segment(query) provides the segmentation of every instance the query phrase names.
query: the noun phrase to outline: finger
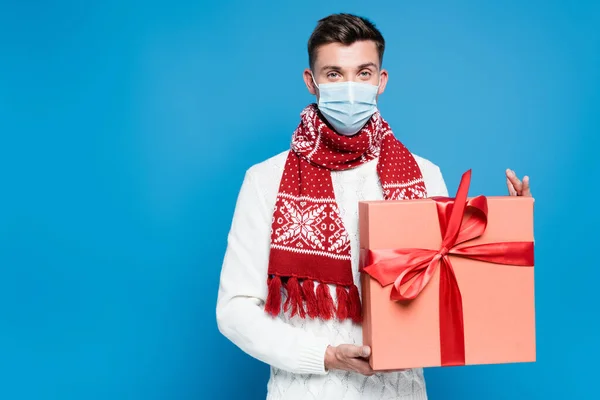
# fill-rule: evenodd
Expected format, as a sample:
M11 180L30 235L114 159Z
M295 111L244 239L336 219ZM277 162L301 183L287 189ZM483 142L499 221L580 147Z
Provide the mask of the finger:
M346 345L340 346L342 349L342 353L345 357L349 359L354 358L361 358L363 355L363 351L362 347L353 345L354 344L348 344Z
M521 194L522 196L526 196L531 197L530 183L528 175L527 177L526 175L523 179L522 193Z
M371 348L368 346L359 346L351 345L351 344L346 347L347 348L347 352L343 353L348 357L353 358L360 358L369 357L371 354Z
M507 176L506 182L509 193L509 195L513 196L517 196L517 193L511 181L510 181Z
M363 375L370 376L374 374L374 372L368 362L363 360L357 359L353 359L351 362L351 367L357 372Z
M508 180L510 181L514 188L517 192L520 192L522 185L521 181L518 178L513 170L507 169L506 175Z
M371 352L371 350L369 346L362 346L361 349L361 356L364 358L366 358L370 356Z
M515 172L509 169L508 171L507 169L507 177L512 184L518 195L519 194L520 194L522 190L522 183L518 178L515 173Z
M360 357L360 347L352 345L346 345L342 346L339 347L341 348L343 357L347 359L351 359Z

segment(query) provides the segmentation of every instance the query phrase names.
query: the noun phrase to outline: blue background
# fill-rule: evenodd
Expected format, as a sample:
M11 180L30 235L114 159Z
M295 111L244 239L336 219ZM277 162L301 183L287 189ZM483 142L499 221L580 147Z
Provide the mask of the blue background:
M240 351L217 332L215 306L220 269L236 197L246 168L286 149L302 109L311 99L300 76L307 63L306 42L317 20L333 12L352 12L372 18L388 41L384 63L391 77L380 107L400 139L414 152L439 164L452 194L463 171L473 167L472 194L505 195L504 168L530 175L536 204L538 362L533 364L432 369L426 371L430 399L551 399L595 398L599 352L598 301L597 213L589 207L598 192L597 139L600 128L600 2L555 1L440 2L376 1L289 2L243 1L1 1L0 5L0 399L136 399L265 398L268 368Z

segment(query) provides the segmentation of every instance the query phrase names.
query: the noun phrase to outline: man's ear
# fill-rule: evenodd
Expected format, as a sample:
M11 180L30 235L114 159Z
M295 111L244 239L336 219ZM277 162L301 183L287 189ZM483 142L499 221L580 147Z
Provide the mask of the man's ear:
M309 92L313 95L317 95L317 88L315 87L315 83L313 82L313 78L311 70L308 68L306 68L303 73L303 78L307 88Z
M381 95L384 91L386 87L388 80L388 74L387 70L383 69L380 72L380 82L379 86L378 95Z

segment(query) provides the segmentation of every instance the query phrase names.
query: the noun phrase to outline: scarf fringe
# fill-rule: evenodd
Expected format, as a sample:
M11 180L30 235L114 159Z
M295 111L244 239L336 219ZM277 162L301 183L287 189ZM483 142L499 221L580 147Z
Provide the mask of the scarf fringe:
M325 320L336 318L340 321L350 319L356 323L360 323L362 319L361 304L358 288L354 285L347 286L341 285L336 286L337 307L334 302L328 285L319 282L315 292L315 281L308 279L301 279L301 283L296 277L284 278L273 276L268 279L268 294L265 306L265 311L272 316L277 316L283 311L293 317L297 315L301 318L308 317L312 319L319 318ZM288 295L282 307L282 294L283 288Z
M301 318L305 318L305 311L303 305L303 300L300 286L298 281L296 277L290 277L286 284L286 288L288 296L286 301L284 305L284 311L288 311L291 307L291 312L290 316L292 317L298 314Z
M320 318L321 317L324 320L330 320L334 315L334 303L330 293L329 288L326 284L320 283L318 287L316 292Z
M342 321L348 317L348 310L350 305L349 302L348 294L344 286L337 285L336 289L337 301L338 302L337 307L337 318Z
M354 322L358 324L362 321L362 310L360 296L358 289L355 285L352 285L349 290L349 316Z
M281 309L281 288L282 284L279 276L275 276L270 278L268 282L268 294L265 306L265 311L272 316L276 316L280 313Z
M317 299L314 288L314 281L307 279L302 282L302 287L305 303L306 301L306 311L309 317L313 319L319 317L319 310L317 302Z

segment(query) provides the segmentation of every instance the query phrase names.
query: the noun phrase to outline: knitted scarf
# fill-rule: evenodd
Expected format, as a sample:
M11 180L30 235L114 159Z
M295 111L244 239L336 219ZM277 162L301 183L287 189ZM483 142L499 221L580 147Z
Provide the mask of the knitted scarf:
M425 198L426 191L421 172L414 157L395 136L386 122L377 111L359 133L350 137L337 134L322 120L314 103L302 110L300 123L292 137L291 150L288 155L281 180L272 221L271 241L268 271L268 294L265 306L266 313L277 316L282 310L292 316L343 320L348 318L357 323L361 322L361 307L358 289L354 283L351 264L350 241L339 212L335 197L330 171L341 171L354 168L378 157L377 171L385 200ZM333 301L328 284L336 285L337 307ZM282 305L282 293L284 289L288 296Z

